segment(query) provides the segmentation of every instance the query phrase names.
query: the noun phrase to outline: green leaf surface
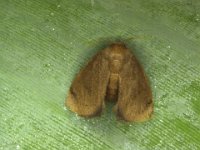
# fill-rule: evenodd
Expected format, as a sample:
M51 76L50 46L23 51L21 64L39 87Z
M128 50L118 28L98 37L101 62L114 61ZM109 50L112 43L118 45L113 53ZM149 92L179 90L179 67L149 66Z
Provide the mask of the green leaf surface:
M19 149L30 150L46 149L51 150L128 150L200 150L200 144L200 29L200 0L194 0L150 0L73 0L0 0L0 149L7 150ZM117 120L112 110L112 104L108 105L101 116L93 119L86 119L79 117L63 106L68 90L75 75L94 54L108 44L119 39L125 42L128 47L132 50L143 66L150 81L154 97L155 108L153 117L150 121L143 123L127 123Z

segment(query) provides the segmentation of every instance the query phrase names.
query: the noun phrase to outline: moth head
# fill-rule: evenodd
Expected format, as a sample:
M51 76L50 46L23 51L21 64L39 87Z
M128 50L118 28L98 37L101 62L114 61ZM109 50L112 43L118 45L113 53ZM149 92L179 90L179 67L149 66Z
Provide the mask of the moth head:
M110 67L111 72L116 73L120 72L120 71L122 68L124 64L127 60L129 56L129 52L125 45L122 43L114 43L109 46L109 47L105 49L104 53L104 57L108 60L109 64L109 69Z

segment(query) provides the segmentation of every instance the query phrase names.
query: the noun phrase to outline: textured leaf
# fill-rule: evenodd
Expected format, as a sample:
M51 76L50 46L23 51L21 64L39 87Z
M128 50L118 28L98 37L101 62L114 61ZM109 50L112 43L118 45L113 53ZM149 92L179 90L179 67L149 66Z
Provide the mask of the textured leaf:
M200 149L200 57L200 1L172 0L136 0L109 0L81 0L39 0L0 0L0 7L0 129L0 149L25 149L30 150L45 149L52 150L56 149L83 150L97 149L108 150L157 150L167 149L196 150ZM100 49L117 38L126 42L127 46L132 49L143 66L149 78L153 92L155 105L155 111L153 119L144 123L130 124L118 121L112 111L112 104L108 104L102 116L97 118L87 120L79 117L63 106L67 92L75 75L84 64Z

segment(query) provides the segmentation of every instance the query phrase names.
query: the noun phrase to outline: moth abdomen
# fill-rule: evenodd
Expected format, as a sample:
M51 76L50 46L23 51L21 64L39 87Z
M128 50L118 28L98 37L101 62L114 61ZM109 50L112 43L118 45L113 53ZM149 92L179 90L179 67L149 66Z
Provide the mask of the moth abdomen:
M109 83L108 81L106 96L106 100L117 101L118 94L119 84L119 74L117 74L111 73L109 79Z

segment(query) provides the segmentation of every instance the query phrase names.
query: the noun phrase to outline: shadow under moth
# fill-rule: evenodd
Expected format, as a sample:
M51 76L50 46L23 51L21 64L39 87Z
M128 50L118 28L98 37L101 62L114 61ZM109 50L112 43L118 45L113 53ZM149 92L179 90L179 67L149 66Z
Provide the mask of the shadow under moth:
M117 103L114 107L114 110L117 116L123 120L128 121L141 122L149 119L153 111L153 106L152 93L146 76L143 69L136 58L126 46L122 43L113 43L106 48L96 54L88 63L77 75L73 81L69 91L68 96L66 100L66 104L70 109L72 111L83 117L92 117L100 115L102 111L105 106L105 101L113 101Z

